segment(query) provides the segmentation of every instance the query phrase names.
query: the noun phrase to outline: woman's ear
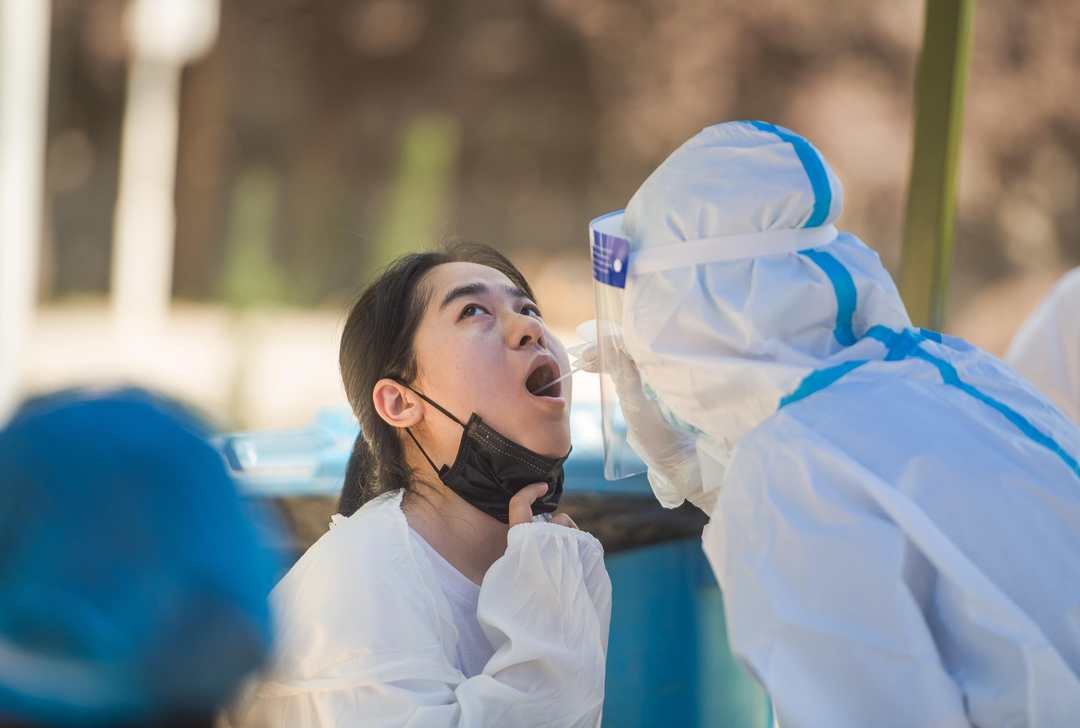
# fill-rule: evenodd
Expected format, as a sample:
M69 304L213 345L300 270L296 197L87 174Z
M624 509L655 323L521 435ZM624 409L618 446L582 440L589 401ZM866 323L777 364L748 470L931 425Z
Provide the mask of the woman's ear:
M416 426L423 418L423 409L420 405L417 397L403 385L391 379L385 378L378 381L373 388L373 404L379 416L389 425L396 428L406 428Z

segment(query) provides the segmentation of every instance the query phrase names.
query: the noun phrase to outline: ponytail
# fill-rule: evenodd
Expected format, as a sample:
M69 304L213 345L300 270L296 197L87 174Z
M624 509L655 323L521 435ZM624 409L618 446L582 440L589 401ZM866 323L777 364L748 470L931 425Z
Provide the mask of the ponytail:
M339 499L337 512L346 517L350 516L368 499L363 496L369 490L373 474L373 457L370 449L362 433L357 434L348 463L342 488Z
M371 437L366 437L363 430L357 435L347 466L338 504L338 513L346 517L350 516L365 503L383 493L398 489L409 489L413 478L412 471L405 462L400 441L395 431L371 412L367 412Z

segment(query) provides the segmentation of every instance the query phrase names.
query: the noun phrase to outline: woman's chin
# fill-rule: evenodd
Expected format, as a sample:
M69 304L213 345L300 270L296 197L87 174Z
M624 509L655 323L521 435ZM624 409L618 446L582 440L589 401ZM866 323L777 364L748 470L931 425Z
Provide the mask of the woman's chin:
M571 443L569 424L568 422L563 425L550 425L536 428L541 432L532 432L529 439L533 444L521 443L530 449L544 456L554 458L564 457L570 449Z
M569 406L558 408L529 406L540 398L526 395L530 401L524 402L517 407L517 416L513 423L503 422L505 411L486 418L481 412L481 417L491 426L508 438L534 452L546 457L564 457L570 449L571 438Z

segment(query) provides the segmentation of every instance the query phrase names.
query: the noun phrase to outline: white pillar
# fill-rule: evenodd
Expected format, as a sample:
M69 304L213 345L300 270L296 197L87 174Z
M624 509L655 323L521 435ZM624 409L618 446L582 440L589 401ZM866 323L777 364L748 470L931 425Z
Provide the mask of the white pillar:
M159 325L167 313L171 291L172 265L175 225L174 194L178 124L179 67L136 58L128 70L128 98L123 121L120 179L115 215L111 279L112 302L115 316L126 324L137 322Z
M179 120L180 76L183 66L206 52L216 38L219 14L218 0L131 0L125 20L132 51L128 80L128 93L122 132L119 190L115 214L111 288L115 320L130 333L162 325L167 314L171 292L175 226L174 198Z
M41 229L48 73L50 2L43 0L0 0L0 423L6 420L20 396L21 371L25 361L29 331L36 304Z

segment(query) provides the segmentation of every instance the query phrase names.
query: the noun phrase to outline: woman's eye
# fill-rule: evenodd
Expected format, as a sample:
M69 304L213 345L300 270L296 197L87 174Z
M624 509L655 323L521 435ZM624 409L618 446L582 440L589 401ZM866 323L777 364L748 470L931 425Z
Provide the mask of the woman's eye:
M484 308L476 304L467 304L462 310L459 319L462 319L472 317L482 312L486 312Z
M522 313L528 315L534 316L538 318L542 318L542 314L538 307L532 304L526 304L522 309Z

